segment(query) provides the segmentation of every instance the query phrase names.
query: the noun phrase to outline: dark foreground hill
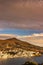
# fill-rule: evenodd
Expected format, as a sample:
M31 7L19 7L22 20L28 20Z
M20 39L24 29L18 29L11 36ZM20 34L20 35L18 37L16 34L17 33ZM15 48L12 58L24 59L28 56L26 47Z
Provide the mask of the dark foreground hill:
M31 51L29 50L34 51L38 51L43 53L43 47L36 46L26 42L19 40L15 38L11 38L11 39L4 40L0 40L0 50L6 51L7 50L21 49L28 50Z

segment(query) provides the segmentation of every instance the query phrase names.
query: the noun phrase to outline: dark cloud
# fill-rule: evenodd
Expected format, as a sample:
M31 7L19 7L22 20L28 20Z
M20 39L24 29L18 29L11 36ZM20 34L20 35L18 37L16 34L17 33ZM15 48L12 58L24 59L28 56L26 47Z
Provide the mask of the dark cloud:
M30 0L32 1L28 0L0 0L0 28L15 28L28 29L42 29L43 31L43 1L41 0Z

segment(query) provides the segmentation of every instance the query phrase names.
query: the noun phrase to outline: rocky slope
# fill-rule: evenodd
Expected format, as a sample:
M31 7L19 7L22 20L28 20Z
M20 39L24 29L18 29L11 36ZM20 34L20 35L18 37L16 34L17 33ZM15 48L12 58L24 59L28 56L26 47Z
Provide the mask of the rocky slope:
M43 53L43 47L36 46L26 42L19 40L15 38L9 38L11 39L4 40L0 40L0 51L7 51L11 50L20 49L32 51L38 51Z

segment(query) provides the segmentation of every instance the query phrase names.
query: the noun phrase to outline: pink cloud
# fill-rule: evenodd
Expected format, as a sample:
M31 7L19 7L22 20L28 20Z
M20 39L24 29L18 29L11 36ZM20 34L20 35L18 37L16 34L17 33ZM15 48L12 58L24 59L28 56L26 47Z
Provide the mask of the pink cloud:
M38 30L42 29L43 31L43 1L39 0L41 1L37 1L35 0L36 1L31 0L32 2L29 1L29 0L25 1L27 0L22 1L24 0L0 0L0 28L15 28L28 29L40 29Z

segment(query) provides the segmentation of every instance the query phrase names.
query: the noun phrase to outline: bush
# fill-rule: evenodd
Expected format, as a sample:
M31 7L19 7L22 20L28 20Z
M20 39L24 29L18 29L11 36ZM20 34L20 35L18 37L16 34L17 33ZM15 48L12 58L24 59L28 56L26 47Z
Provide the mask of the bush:
M22 65L38 65L38 64L34 62L28 62L30 61L26 62L25 64Z

